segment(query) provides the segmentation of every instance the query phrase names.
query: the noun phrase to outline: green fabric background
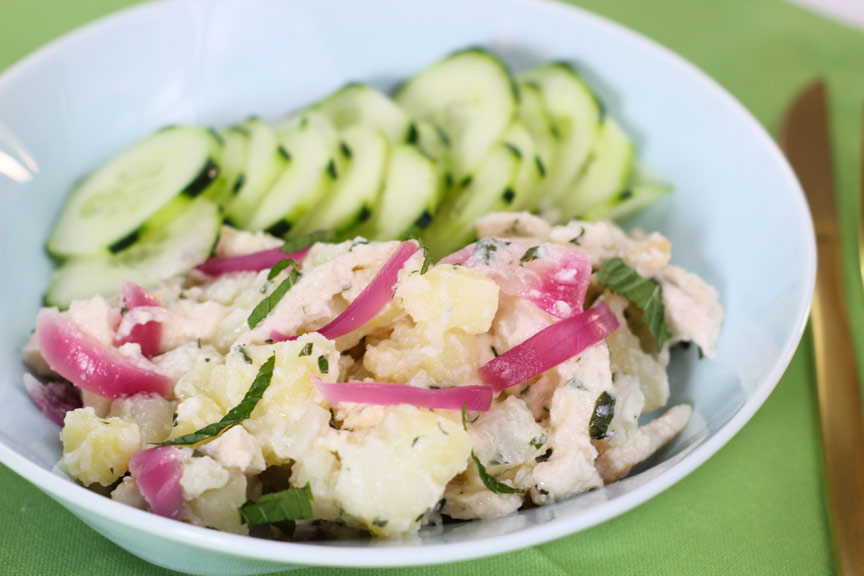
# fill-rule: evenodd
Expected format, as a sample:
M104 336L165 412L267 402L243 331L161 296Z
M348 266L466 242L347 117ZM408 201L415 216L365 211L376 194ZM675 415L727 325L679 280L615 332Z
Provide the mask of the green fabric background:
M825 511L810 339L808 333L776 391L744 430L701 468L664 493L620 517L589 530L538 547L478 561L415 569L370 571L366 574L469 574L505 576L520 574L602 575L635 574L694 574L819 575L833 572ZM837 189L840 198L847 300L855 331L856 350L864 350L864 295L858 278L855 246L860 182L860 115L864 92L864 34L777 0L592 0L575 2L653 38L692 61L726 87L774 134L784 107L794 93L816 75L828 79ZM81 575L164 575L173 573L144 563L103 538L0 464L0 574L18 576L52 574ZM129 4L133 0L0 0L0 71L62 33ZM311 568L294 573L303 576L347 574L355 571ZM864 353L859 353L859 367L864 375Z

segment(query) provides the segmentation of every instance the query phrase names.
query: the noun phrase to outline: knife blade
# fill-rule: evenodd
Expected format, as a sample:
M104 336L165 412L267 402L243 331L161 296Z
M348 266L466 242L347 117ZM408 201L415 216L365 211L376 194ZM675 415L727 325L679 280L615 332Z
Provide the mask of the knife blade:
M844 576L864 574L864 423L858 374L843 292L840 241L837 224L825 85L818 80L803 90L790 105L781 123L779 141L805 192L813 219L817 242L817 278L811 314L811 326L813 336L828 510L837 572Z

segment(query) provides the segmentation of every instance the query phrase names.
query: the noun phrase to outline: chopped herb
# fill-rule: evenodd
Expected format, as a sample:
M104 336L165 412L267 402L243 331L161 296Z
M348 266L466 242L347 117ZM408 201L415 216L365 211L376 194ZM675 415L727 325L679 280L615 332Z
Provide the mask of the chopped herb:
M537 449L541 448L546 443L547 439L547 435L545 433L540 436L532 438L529 444L533 447Z
M177 419L178 415L176 412L172 414L172 428L177 426Z
M697 347L698 351L698 359L702 360L705 356L703 349L702 349L701 346Z
M298 265L294 261L289 259L293 265L292 271L285 280L282 281L273 292L264 298L252 311L247 319L247 323L250 328L255 328L270 312L293 286L299 278Z
M358 240L353 242L349 248L349 252L353 251L353 248L359 245L368 245L370 241L364 240Z
M515 193L512 189L508 188L502 193L502 198L507 205L512 204L515 198Z
M187 298L185 292L181 291L178 296L178 299L182 300L186 300Z
M431 384L427 387L431 390L437 390L441 389L441 386Z
M459 185L461 188L465 188L470 185L473 179L473 175L467 175L460 181Z
M239 404L233 408L218 422L206 426L193 433L163 442L159 445L192 445L215 438L225 430L241 422L249 417L270 384L275 366L276 357L272 355L260 368L254 381Z
M484 264L489 264L493 254L497 252L500 246L504 245L503 243L498 241L493 238L487 238L480 241L476 244L471 257L472 258L478 257Z
M523 398L526 396L530 389L530 385L528 385L519 392L519 395L522 399Z
M200 458L205 456L204 453L196 449L194 449L192 455L193 458Z
M643 312L641 320L647 327L657 344L658 350L662 349L663 345L671 336L665 322L665 310L662 298L662 287L655 281L644 278L618 258L613 258L603 262L600 268L598 278L599 282L611 290L627 298Z
M388 524L388 520L387 519L375 518L372 523L376 526L379 527L383 528L384 527Z
M406 142L409 144L415 144L418 142L419 136L418 130L415 123L412 122L409 127L408 133L406 137Z
M580 232L575 237L570 239L569 242L570 243L577 245L581 245L582 238L583 238L585 233L585 229L584 227L580 227Z
M625 189L620 192L618 196L619 200L620 201L624 201L633 197L633 191L630 189Z
M291 160L291 156L290 152L281 145L278 145L277 148L278 153L286 160L290 161Z
M283 218L265 230L266 232L272 235L280 238L285 236L292 228L292 224Z
M431 261L429 253L427 248L423 242L417 239L419 246L422 251L424 260L420 270L420 275L424 275L428 271Z
M503 483L498 480L493 476L488 473L483 465L472 450L471 456L478 470L479 475L485 487L494 493L501 494L524 493L524 490L514 488Z
M268 280L263 284L259 290L259 293L264 294L267 292L272 284L272 282Z
M463 427L464 430L467 431L467 403L463 403L461 410L462 423Z
M542 248L539 246L533 246L528 248L525 253L521 256L520 261L522 264L530 262L542 257Z
M296 268L297 264L292 259L288 258L279 261L273 266L268 274L267 279L269 282L275 279L277 275L289 266L294 265Z
M322 374L327 374L329 371L329 361L326 355L319 356L317 361L319 370Z
M211 360L211 358L209 357L205 357L205 363L209 363Z
M597 399L592 416L589 423L589 434L592 439L598 440L607 437L608 433L608 427L614 416L615 398L611 396L608 392L604 391Z
M329 242L334 238L334 234L328 230L320 230L309 234L285 241L280 248L281 252L290 254L307 248L318 242Z
M545 462L549 460L553 453L553 449L549 447L544 454L535 458L536 463L540 463Z
M331 159L327 166L327 172L330 177L335 180L338 179L338 174L335 162Z
M307 342L303 347L300 352L299 351L298 357L310 356L312 354L313 348L313 343L311 342Z
M412 440L411 446L412 448L416 445L420 438L419 435Z
M243 522L254 525L258 524L277 523L292 520L312 518L312 511L311 502L314 498L309 483L302 489L292 488L265 495L253 502L247 502L239 509Z
M249 355L245 347L241 345L242 346L238 346L237 350L239 351L243 358L246 363L250 364L254 363L252 359Z
M495 358L499 357L499 354L495 346L490 346L490 348Z
M566 386L573 387L579 390L587 391L587 387L578 377L572 376L566 380L564 385Z
M535 485L535 488L539 494L545 496L549 495L549 493L548 491L544 489L539 487L539 485Z
M502 458L504 457L499 453L494 459L489 461L490 466L491 465L505 465L510 463ZM500 460L498 457L499 455L501 458Z
M449 436L449 433L442 427L440 422L438 422L437 425L442 434L446 436Z
M436 507L436 511L440 512L444 507L446 504L446 499L442 498L438 503Z
M200 337L199 339L198 337L196 341L197 343L197 348L200 349L202 348L201 341Z

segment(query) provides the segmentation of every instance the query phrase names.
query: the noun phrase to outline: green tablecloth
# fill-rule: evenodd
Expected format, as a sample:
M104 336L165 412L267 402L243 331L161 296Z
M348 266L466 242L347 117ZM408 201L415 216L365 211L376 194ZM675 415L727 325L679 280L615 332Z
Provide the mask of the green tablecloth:
M833 570L825 511L810 339L807 335L773 395L743 431L706 464L671 489L630 512L597 527L542 546L477 561L428 568L370 571L390 574L564 574L606 575L631 574L830 574ZM646 34L686 57L715 78L738 98L770 131L775 133L783 108L794 92L816 75L828 79L838 193L842 203L841 218L849 306L857 338L856 350L864 350L864 294L858 281L855 256L860 114L864 93L864 34L777 0L587 0L579 4ZM8 469L0 466L0 575L74 574L169 574L134 557L102 538ZM62 33L133 2L129 0L0 0L0 71ZM294 573L309 576L351 571L311 568ZM858 360L864 370L864 352Z

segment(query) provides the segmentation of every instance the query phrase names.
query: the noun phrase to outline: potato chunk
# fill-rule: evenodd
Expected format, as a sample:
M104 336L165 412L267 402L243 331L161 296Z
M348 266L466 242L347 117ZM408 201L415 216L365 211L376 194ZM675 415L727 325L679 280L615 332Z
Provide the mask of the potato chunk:
M67 413L61 435L63 446L63 454L59 465L72 477L87 485L97 483L103 486L110 486L127 472L129 458L141 449L142 445L141 435L136 424L126 422L116 417L104 419L98 417L93 408L80 408Z
M449 481L468 466L471 448L470 439L455 414L451 417L408 405L399 405L392 407L370 407L378 424L366 428L358 426L346 436L338 451L341 467L336 486L336 494L348 518L378 536L390 536L409 532L415 529L421 516L438 504ZM351 418L342 426L352 426Z
M478 271L446 265L439 265L429 269L426 274L409 276L400 283L397 290L397 296L402 299L402 304L416 323L448 329L458 328L469 334L487 333L497 310L498 300L498 285L487 276Z

